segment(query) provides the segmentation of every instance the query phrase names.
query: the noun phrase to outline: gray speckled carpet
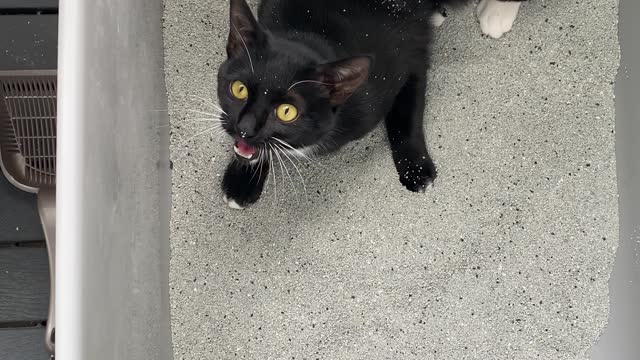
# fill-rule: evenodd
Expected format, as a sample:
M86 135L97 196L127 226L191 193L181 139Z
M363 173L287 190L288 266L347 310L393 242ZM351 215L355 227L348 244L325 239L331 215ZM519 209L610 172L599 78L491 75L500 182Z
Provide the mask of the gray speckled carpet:
M472 7L453 14L438 33L426 115L429 146L440 171L435 188L420 196L405 191L399 184L382 130L331 157L319 159L317 166L301 169L306 181L306 195L298 179L295 194L288 179L279 177L277 198L271 182L259 206L240 212L227 209L220 199L219 181L231 151L230 140L214 133L202 133L208 126L186 109L207 110L207 105L193 96L215 99L215 67L223 60L228 22L227 0L165 0L166 72L169 92L174 168L171 275L173 335L176 359L583 359L606 323L608 312L607 282L617 241L618 220L615 176L613 82L618 67L617 0L533 1L523 7L513 31L498 41L482 37Z

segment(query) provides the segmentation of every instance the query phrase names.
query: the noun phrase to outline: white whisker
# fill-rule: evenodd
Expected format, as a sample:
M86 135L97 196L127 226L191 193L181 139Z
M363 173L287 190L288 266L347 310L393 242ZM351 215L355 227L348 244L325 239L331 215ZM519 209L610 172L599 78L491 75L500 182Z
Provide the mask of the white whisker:
M312 159L308 156L288 143L278 138L274 137L272 137L272 138L280 143L290 150L295 154L299 155L299 156L315 165L315 163L313 159Z
M269 160L270 166L272 173L273 177L274 193L274 198L276 205L277 203L277 180L275 172L275 168L273 164L272 153L271 149L270 151L269 149Z
M217 104L213 103L211 103L212 107L217 110L223 113L223 114L228 115L222 108L222 107Z
M224 129L213 126L199 132L187 138L186 140L182 141L180 147L186 147L189 142L202 135L210 133L214 135L219 136L226 134L226 132ZM174 162L176 162L183 158L187 153L188 155L188 148L186 149L181 149L184 150L177 158L173 159Z
M219 134L223 134L227 132L226 131L222 124L216 123L204 122L199 123L208 127L202 131L206 131L205 132L208 130L211 131L215 131L216 134L221 133Z
M290 180L295 192L295 186L291 180L291 178L285 164L284 164L282 159L277 148L273 144L269 143L269 145L274 151L275 156L276 156L279 161L280 166L282 175L283 185L283 189L286 185L285 173L287 174Z
M299 169L295 163L287 153L286 151L282 151L282 155L283 153L285 156L291 163L294 167L296 171L300 177L302 182L305 193L306 193L306 186L304 178L301 173ZM285 149L279 145L275 144L275 145L280 147L281 151Z
M190 109L186 109L186 111L197 114L203 115L216 117L220 117L222 113L221 112L215 113L211 113L198 110Z
M300 84L307 83L314 83L324 85L331 85L331 84L318 81L312 80L302 80L304 81L299 81L290 86L287 91L291 90L291 89Z
M264 162L266 157L266 147L265 149L260 151L259 158L260 156L259 163L259 182L261 181L263 165Z
M192 140L202 135L210 132L214 130L220 130L215 126L213 126L199 132L183 141L184 144L186 144Z
M189 95L192 96L194 98L204 101L205 103L214 104L211 101L197 95Z
M196 118L194 119L184 119L184 121L197 122L213 123L217 125L221 124L225 124L226 123L222 120L218 118Z
M213 109L223 114L228 116L228 115L219 105L212 103L209 105L214 108Z
M225 114L226 115L228 115L221 107L212 101L201 97L196 95L191 95L191 96L200 100L204 102L215 109L215 110Z
M258 158L257 160L258 164L255 164L255 167L251 177L249 181L251 184L251 182L255 177L255 176L258 172L262 170L262 165L261 167L262 161L263 151L262 149L258 149ZM258 183L261 179L261 173L258 179Z
M234 28L242 43L245 49L249 60L252 73L256 73L255 72L252 59L251 60L250 52L240 32L237 28L233 22L231 24Z

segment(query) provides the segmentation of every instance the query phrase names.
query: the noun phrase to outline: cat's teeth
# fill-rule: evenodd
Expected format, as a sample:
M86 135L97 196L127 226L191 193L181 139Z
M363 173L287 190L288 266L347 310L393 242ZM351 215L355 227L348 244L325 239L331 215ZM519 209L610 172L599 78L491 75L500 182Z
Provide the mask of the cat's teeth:
M237 139L234 145L234 152L239 156L248 160L254 159L253 158L255 154L256 156L257 149L254 147L248 144L247 143L244 139Z
M246 159L250 160L253 156L253 154L248 155L243 153L242 152L238 147L234 145L234 150L236 154Z

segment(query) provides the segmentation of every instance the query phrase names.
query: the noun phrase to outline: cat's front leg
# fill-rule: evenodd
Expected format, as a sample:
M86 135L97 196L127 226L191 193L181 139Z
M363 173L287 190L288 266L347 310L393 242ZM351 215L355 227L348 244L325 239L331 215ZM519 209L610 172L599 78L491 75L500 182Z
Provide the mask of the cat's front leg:
M521 3L521 1L515 0L506 1L498 0L481 0L477 7L477 14L480 24L482 32L487 35L497 39L503 36L503 35L511 30L518 14Z
M264 187L265 182L268 176L269 168L268 160L251 162L235 159L229 163L224 176L222 186L224 202L232 209L243 209L257 202L261 195Z
M409 190L415 192L423 192L432 184L436 177L436 169L426 147L423 125L423 117L425 106L426 80L424 76L411 75L397 96L390 112L386 118L385 123L394 161L399 177L400 182Z

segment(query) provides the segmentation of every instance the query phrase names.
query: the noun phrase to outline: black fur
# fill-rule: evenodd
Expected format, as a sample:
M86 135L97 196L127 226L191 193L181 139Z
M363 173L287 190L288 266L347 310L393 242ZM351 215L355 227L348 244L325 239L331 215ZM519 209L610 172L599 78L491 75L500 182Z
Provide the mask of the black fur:
M251 163L244 159L235 159L229 166L223 182L224 193L243 207L258 201L268 174L268 150L287 148L279 139L297 149L312 148L316 154L334 151L351 141L362 138L384 119L394 160L400 181L408 190L422 192L436 179L436 170L425 145L423 118L432 33L431 16L443 8L465 4L468 0L262 0L259 9L259 21L255 20L244 0L231 0L231 24L227 51L230 58L219 68L218 91L220 105L225 111L225 129L232 136L245 142L263 154L262 161ZM291 103L300 109L300 117L292 123L283 123L276 118L274 110L280 103ZM231 83L238 79L249 87L249 97L243 101L235 99L229 91ZM297 81L317 81L301 83L291 88ZM291 157L296 153L289 148Z

